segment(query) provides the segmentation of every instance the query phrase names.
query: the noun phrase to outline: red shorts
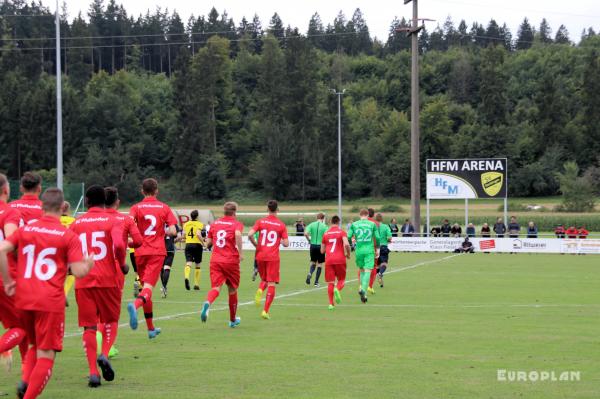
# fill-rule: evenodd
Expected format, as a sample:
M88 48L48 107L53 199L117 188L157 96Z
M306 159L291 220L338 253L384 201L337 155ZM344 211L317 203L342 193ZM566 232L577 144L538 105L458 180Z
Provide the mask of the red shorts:
M347 267L346 264L325 264L325 278L326 282L335 282L335 279L341 280L345 280L346 276L346 271Z
M25 310L20 310L20 317L30 343L40 350L53 350L59 353L63 348L64 325L65 319L65 312L48 312Z
M78 318L80 327L87 327L96 326L99 320L102 323L111 323L119 321L121 306L121 290L118 288L83 288L75 290L75 295L78 306Z
M274 261L265 261L257 260L259 274L262 280L263 281L270 282L279 283L280 279L280 260Z
M217 288L225 284L235 289L239 288L240 278L240 268L238 263L226 263L210 262L210 270L211 288Z
M12 297L7 296L2 286L0 286L0 320L5 329L8 329L21 326L21 323L19 317L19 313L14 306L14 302Z
M158 281L162 269L164 264L165 256L157 255L144 255L140 256L136 255L135 257L137 266L137 271L141 281L152 285L155 286Z

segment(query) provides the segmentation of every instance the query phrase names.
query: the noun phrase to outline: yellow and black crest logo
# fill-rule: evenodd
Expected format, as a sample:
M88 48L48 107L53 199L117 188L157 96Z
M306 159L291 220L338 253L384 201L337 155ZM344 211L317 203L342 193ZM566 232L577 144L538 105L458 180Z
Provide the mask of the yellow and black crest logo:
M501 191L503 184L503 174L498 172L486 172L481 175L481 180L482 186L484 190L488 195L492 197L497 195Z

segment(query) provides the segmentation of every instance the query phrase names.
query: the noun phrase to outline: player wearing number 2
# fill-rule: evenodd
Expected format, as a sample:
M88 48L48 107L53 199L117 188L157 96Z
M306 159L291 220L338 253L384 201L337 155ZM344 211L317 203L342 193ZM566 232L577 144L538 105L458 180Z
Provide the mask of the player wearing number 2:
M78 316L79 326L84 328L82 339L89 369L89 375L88 386L92 388L99 387L101 383L98 367L102 370L102 377L107 381L114 381L114 371L108 358L110 349L116 339L120 310L121 291L120 274L125 273L127 269L125 262L126 254L126 247L123 231L123 224L115 218L114 214L108 213L105 209L106 196L104 188L98 185L94 185L89 187L85 194L85 199L88 212L77 219L70 228L79 237L84 253L94 256L94 268L86 277L76 279L75 290L75 295L78 306ZM96 334L98 322L110 327L103 329L102 346L101 354L97 358L97 343Z
M135 221L143 237L143 244L134 252L138 271L143 287L136 300L128 304L129 322L131 328L135 330L138 325L137 310L143 306L149 339L153 339L162 331L158 328L154 328L153 319L152 290L159 278L166 255L166 251L164 238L166 233L173 237L177 235L176 226L177 222L169 206L157 200L158 190L158 182L150 177L142 182L142 192L144 199L130 209L130 215Z
M360 220L351 224L348 233L348 237L354 237L356 244L356 263L360 273L360 284L359 294L363 303L367 302L367 294L371 272L375 265L375 260L378 256L380 241L379 233L376 224L368 219L369 213L365 208L360 211Z
M289 246L288 236L286 226L281 220L277 218L278 204L276 200L270 200L267 204L269 214L267 217L257 220L248 234L249 239L256 248L256 258L261 282L255 296L255 303L259 306L264 290L267 289L267 293L264 308L261 315L262 319L270 319L269 309L275 297L276 286L280 280L280 261L279 248L281 243L285 247ZM258 240L253 236L257 232L259 233Z
M76 234L62 226L59 220L64 199L61 189L50 188L42 196L43 210L44 214L38 221L22 227L5 240L0 243L0 269L6 294L14 297L15 306L20 312L20 318L31 345L27 357L26 367L23 373L23 382L17 389L18 397L27 399L39 396L50 379L56 354L62 350L65 318L65 298L63 288L68 268L78 278L84 277L93 266L93 258L84 259L81 244ZM7 254L17 251L17 265L15 279L8 273Z
M346 232L340 229L340 219L338 215L331 217L331 228L323 235L320 252L325 255L325 276L328 286L329 310L335 309L334 300L338 305L341 301L341 291L345 285L346 271L346 259L350 259L351 249L349 241ZM337 287L335 284L337 278Z
M213 248L210 263L210 271L211 289L207 295L207 300L204 302L201 313L201 321L207 322L210 307L219 295L221 287L225 284L228 286L230 318L229 325L232 329L236 327L240 324L240 318L236 316L238 301L237 288L238 290L240 279L240 263L242 259L242 233L243 227L242 223L236 220L237 204L234 202L227 202L224 206L224 217L217 220L211 225L206 241L207 246Z

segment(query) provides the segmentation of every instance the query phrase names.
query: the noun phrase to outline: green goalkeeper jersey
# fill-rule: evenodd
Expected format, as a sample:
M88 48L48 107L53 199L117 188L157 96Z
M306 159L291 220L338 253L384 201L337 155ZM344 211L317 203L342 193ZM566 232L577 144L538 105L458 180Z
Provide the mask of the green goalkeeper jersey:
M390 228L388 224L380 223L378 230L380 238L380 244L383 246L387 246L389 242L389 240L392 236L392 233Z
M328 228L326 224L320 221L315 221L311 223L306 227L306 232L310 237L310 245L321 245L323 236L325 232L327 232Z
M366 219L361 219L353 223L352 223L348 232L348 237L350 238L354 236L356 241L356 254L364 254L375 253L375 246L380 246L380 241L381 241L378 229L376 224ZM374 244L373 238L375 238L375 245Z

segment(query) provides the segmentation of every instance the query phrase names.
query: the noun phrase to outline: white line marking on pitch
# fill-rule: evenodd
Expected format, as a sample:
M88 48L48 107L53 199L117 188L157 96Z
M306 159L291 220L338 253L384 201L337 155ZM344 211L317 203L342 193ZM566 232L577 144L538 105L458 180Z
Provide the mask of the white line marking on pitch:
M570 307L579 307L583 308L588 307L600 307L600 304L446 304L448 305L440 304L439 305L433 304L374 304L368 303L367 307L394 308L503 308L507 307L520 308L547 308ZM273 303L273 306L304 307L318 307L320 308L328 306L325 304L312 304L290 303ZM345 304L341 307L365 307L365 305L353 304L349 305Z
M414 269L418 267L438 263L461 255L459 254L453 254L445 257L427 261L420 262L412 265L400 268L394 269L386 273L386 275L392 274L408 270ZM281 299L319 291L327 288L327 286L325 285L321 287L301 290L280 295L276 295L276 299ZM156 321L169 320L190 315L199 314L199 310L191 312L187 312L164 316L154 318L153 320ZM63 338L68 338L81 336L83 332L79 331L78 332L66 333ZM252 305L256 303L253 301L249 301L247 302L239 303L237 307ZM227 310L229 306L222 306L222 307L211 309L211 312ZM346 280L346 284L357 282L358 279ZM121 323L118 328L128 327L129 323Z

